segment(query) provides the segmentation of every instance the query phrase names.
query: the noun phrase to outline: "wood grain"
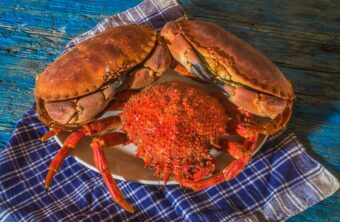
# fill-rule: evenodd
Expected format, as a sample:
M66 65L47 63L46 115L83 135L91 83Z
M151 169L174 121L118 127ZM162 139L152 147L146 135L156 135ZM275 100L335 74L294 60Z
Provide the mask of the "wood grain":
M217 23L251 44L274 61L282 70L292 82L297 96L295 103L293 115L289 128L295 132L301 140L310 154L325 166L339 178L340 160L339 146L340 142L340 1L320 1L315 0L305 1L288 1L284 0L268 1L253 0L225 1L192 0L181 2L183 6L194 18L212 21ZM93 1L59 0L52 1L0 0L0 149L5 146L18 120L33 103L34 76L61 53L67 41L91 28L103 18L136 5L140 1L136 0L123 1L97 0ZM340 197L338 193L302 213L290 219L289 221L334 221L339 220L340 210Z

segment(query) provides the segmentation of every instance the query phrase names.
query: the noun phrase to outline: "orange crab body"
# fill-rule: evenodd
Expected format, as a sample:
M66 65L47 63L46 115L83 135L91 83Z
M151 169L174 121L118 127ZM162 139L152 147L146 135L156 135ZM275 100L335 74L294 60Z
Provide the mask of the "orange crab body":
M217 144L220 136L226 134L226 130L228 118L225 113L224 109L217 99L213 98L203 91L179 82L169 82L144 89L142 93L133 96L126 104L121 115L123 127L123 129L127 134L130 142L138 146L136 156L144 159L146 166L156 169L155 175L166 182L172 174L179 183L187 183L199 180L213 172L215 168L209 151L212 144Z

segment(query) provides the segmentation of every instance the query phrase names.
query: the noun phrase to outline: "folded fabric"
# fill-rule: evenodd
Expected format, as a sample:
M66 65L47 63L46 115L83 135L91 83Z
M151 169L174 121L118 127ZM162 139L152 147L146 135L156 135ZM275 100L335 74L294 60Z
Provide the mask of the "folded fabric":
M39 138L49 129L39 121L34 105L18 123L6 149L0 155L0 221L137 221L281 221L301 212L337 191L339 187L338 181L323 167L306 153L294 134L286 129L270 137L251 162L241 174L232 180L199 192L192 191L176 185L169 185L162 187L117 180L117 184L137 211L133 214L128 213L123 210L112 200L100 175L80 164L71 157L67 158L54 179L53 185L47 192L43 186L49 163L60 148L54 139L42 143ZM66 51L83 40L111 27L133 22L140 23L147 23L159 29L168 21L185 17L184 11L176 1L167 0L157 1L147 0L133 8L121 13L105 19L94 28L71 41L67 46Z

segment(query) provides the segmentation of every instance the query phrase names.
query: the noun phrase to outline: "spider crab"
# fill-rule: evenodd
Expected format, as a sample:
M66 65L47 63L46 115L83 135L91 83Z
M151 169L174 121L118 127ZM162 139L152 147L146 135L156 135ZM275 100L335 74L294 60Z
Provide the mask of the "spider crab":
M73 131L65 141L63 146L51 162L44 186L49 187L52 179L70 150L74 148L83 136L94 136L91 144L97 169L101 174L113 199L127 211L134 212L133 208L126 200L113 179L102 151L104 147L131 142L139 146L136 155L144 159L146 166L156 169L156 176L166 181L173 176L181 185L197 190L203 189L233 178L238 175L250 160L256 144L259 133L272 134L285 126L290 118L294 94L290 83L273 63L246 43L219 27L209 22L186 20L166 23L159 37L152 28L142 25L131 25L112 28L82 43L63 55L41 73L36 80L35 96L40 120L53 129L41 138L45 140L62 130ZM165 84L148 88L136 95L136 91L123 91L127 89L142 89L160 76L170 67L170 62L177 72L217 86L237 108L226 101L224 95L219 101L197 89L177 83ZM209 152L212 147L228 151L236 159L221 172L215 173L215 167ZM124 108L121 115L96 120L107 108L110 101L112 109ZM252 114L272 119L264 123L257 123ZM228 134L238 134L238 141L233 141L223 138ZM136 113L140 113L141 122L133 117ZM120 128L121 132L101 133ZM169 110L168 114L175 113L170 117L160 110ZM171 62L171 55L176 61Z
M163 180L165 185L171 176L181 185L196 190L204 189L222 182L230 180L239 174L250 161L258 139L258 133L243 128L238 123L252 118L251 114L234 107L224 101L220 101L204 91L183 83L175 81L152 85L133 95L126 102L120 115L107 117L84 125L79 129L71 133L65 141L63 146L51 163L46 182L49 186L55 171L59 168L69 149L74 148L83 136L94 136L91 143L96 167L101 174L114 200L127 211L134 212L133 208L126 200L113 179L106 161L103 151L106 147L110 147L121 144L134 143L137 147L136 156L144 160L145 166L155 170L155 176ZM213 148L226 151L235 158L225 169L220 172L215 173L215 166L213 158L209 151ZM239 140L230 140L224 137L230 135L237 135ZM104 130L106 134L101 134Z

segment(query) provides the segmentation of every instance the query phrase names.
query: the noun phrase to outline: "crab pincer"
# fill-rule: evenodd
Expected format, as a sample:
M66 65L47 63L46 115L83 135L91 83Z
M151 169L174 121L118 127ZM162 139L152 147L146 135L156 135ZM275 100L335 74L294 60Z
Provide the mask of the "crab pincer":
M226 181L230 181L240 174L251 160L254 151L255 151L258 138L258 133L254 133L251 137L243 139L243 143L227 140L221 140L220 142L221 148L228 152L231 156L235 158L228 166L221 171L215 174L210 177L205 178L191 185L190 188L197 190L202 190L213 186Z

